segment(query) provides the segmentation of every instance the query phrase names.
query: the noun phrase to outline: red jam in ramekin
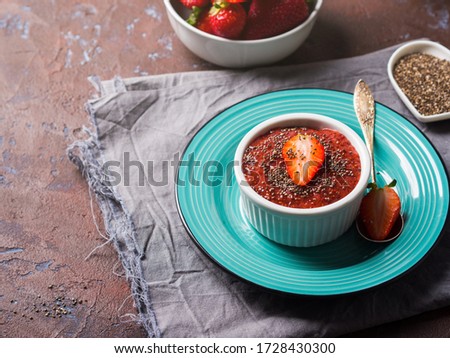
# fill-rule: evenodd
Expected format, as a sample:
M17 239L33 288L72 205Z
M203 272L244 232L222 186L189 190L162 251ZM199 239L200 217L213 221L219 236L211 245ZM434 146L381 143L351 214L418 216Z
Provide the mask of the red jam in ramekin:
M359 155L348 139L338 131L331 129L315 129L295 127L291 128L276 128L258 137L246 148L242 160L242 171L248 183L259 195L273 203L292 208L316 208L331 204L343 198L353 190L359 181L361 172L361 164ZM305 186L296 185L288 174L282 154L282 149L287 140L299 134L314 136L323 146L325 150L325 159L323 164L312 180Z

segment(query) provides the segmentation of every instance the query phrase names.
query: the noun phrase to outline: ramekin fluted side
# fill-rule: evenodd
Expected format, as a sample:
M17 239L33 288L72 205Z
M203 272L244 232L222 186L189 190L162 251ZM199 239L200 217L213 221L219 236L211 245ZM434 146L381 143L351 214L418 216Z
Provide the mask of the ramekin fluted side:
M297 247L311 247L320 245L335 240L350 228L357 214L360 201L362 200L363 194L350 205L343 206L336 211L322 215L308 216L300 216L280 214L260 207L251 200L241 190L241 197L243 209L246 216L249 221L254 228L267 238L280 244Z

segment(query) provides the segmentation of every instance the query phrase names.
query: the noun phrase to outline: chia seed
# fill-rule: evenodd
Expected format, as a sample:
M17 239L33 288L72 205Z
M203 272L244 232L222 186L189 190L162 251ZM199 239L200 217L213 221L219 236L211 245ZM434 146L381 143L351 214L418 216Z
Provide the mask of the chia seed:
M402 57L394 67L394 77L399 86L417 110L423 115L432 115L450 112L450 62L425 53L414 53L409 55Z

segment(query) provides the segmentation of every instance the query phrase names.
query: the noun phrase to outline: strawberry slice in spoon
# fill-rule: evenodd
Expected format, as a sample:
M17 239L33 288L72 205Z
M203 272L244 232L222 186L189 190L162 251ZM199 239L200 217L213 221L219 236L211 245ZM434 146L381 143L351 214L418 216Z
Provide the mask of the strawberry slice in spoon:
M392 231L395 224L400 216L401 204L399 196L393 189L396 184L396 180L380 189L375 183L369 184L370 192L363 198L360 209L359 219L365 231L366 236L371 239L377 241L382 241L387 239Z
M294 183L300 186L305 186L312 180L321 167L325 159L325 151L323 146L315 136L302 134L298 134L288 140L284 145L282 151L283 158L286 165L287 172Z

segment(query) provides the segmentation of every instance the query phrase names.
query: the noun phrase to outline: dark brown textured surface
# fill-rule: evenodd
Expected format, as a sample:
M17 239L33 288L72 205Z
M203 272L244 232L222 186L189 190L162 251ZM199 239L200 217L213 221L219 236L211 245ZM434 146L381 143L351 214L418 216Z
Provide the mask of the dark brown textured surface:
M95 0L84 2L69 0L0 0L0 281L0 337L143 337L146 332L132 320L136 312L116 254L110 244L99 248L89 260L84 259L94 248L104 242L93 222L87 185L65 155L66 146L81 135L81 127L89 123L82 105L94 93L86 78L94 73L105 79L118 74L123 77L217 68L193 56L177 39L168 23L161 0ZM362 54L414 38L427 37L450 47L449 11L450 5L447 0L398 0L389 2L338 0L326 0L310 39L293 55L281 63L288 64L347 57ZM450 310L448 308L354 334L354 336L395 337L446 337L450 335ZM66 305L67 314L54 318L46 313L59 306ZM94 212L100 223L100 215L94 203Z

